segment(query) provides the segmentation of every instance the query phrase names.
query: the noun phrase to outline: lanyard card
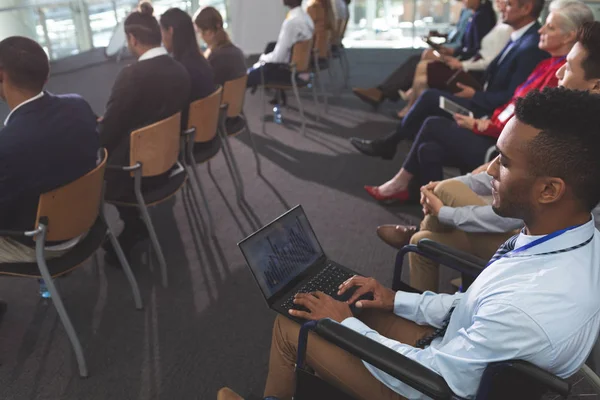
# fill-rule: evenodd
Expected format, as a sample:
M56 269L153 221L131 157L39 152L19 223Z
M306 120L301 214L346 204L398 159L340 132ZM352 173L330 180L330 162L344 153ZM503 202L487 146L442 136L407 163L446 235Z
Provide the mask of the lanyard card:
M498 119L501 123L506 123L513 115L515 110L515 106L514 103L511 103L499 114Z

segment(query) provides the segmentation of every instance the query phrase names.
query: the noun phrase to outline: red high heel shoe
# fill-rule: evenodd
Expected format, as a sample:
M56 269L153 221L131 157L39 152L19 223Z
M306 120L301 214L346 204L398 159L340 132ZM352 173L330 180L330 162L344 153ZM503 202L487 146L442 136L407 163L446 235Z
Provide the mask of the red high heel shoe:
M388 195L382 195L379 190L378 186L364 186L364 188L375 200L383 202L393 202L397 201L404 202L409 200L409 191L405 190Z

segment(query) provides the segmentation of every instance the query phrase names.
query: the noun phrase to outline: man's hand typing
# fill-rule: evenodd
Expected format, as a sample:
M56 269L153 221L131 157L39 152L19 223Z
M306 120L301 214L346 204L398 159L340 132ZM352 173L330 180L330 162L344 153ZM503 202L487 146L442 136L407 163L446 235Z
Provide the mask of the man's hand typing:
M347 318L352 317L353 315L348 304L336 300L322 292L317 292L313 293L298 293L294 299L294 304L300 306L307 308L310 312L303 311L292 309L288 312L293 316L309 320L319 320L325 318L329 318L340 323Z
M347 302L349 304L356 302L355 306L358 308L377 308L392 311L394 306L395 292L388 288L387 288L372 278L358 276L354 276L340 285L338 295L342 295L347 291L353 287L357 287L356 290ZM373 300L356 300L368 293L372 293L373 297Z

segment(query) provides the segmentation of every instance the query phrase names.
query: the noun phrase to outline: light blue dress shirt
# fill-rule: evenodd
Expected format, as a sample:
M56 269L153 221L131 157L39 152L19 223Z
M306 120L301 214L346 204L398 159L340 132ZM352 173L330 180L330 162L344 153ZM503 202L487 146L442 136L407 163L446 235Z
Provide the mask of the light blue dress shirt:
M444 337L435 339L428 348L419 349L382 336L357 319L348 317L342 324L389 347L429 368L443 377L456 395L469 399L475 397L483 371L489 363L512 359L525 360L564 378L573 374L583 365L597 338L600 326L600 232L596 231L593 217L588 223L522 252L500 259L484 270L465 293L450 295L428 292L417 294L398 292L395 299L394 314L418 323L439 327L450 308L456 305ZM396 379L365 363L366 367L377 379L396 392L410 399L427 399L424 395ZM540 237L520 234L515 247L521 247ZM585 243L591 238L589 243L574 250L555 254L545 254Z

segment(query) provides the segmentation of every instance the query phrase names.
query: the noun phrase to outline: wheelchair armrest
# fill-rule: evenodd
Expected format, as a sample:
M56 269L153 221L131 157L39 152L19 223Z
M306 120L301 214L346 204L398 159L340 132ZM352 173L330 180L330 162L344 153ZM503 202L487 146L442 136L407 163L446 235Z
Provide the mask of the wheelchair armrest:
M568 396L570 392L571 386L567 381L533 364L522 360L514 360L512 361L501 362L498 364L504 364L506 369L507 368L527 378L533 383L539 384L549 390L562 396Z
M430 397L435 400L452 399L452 392L443 378L431 370L416 362L367 337L360 334L330 319L322 319L316 324L314 331L326 340L399 380Z
M473 255L439 243L429 239L421 239L417 245L418 249L426 256L430 256L448 267L459 270L476 278L483 270L487 265L487 261Z

